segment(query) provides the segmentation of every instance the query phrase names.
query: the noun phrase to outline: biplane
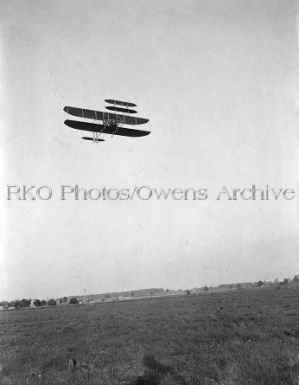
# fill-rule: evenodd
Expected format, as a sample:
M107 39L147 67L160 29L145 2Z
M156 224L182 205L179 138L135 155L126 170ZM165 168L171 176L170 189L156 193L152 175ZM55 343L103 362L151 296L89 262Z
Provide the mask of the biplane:
M143 130L130 128L124 126L133 126L147 123L150 119L141 118L134 115L138 112L133 108L137 107L136 104L112 99L105 99L105 102L109 104L109 105L105 107L108 111L99 111L80 108L75 107L65 106L63 110L70 115L84 119L84 121L80 120L73 120L67 119L63 122L68 126L74 129L91 132L93 133L93 137L82 137L82 139L95 142L94 143L105 141L104 137L110 134L112 136L117 135L131 137L142 137L150 134L150 131L145 131Z

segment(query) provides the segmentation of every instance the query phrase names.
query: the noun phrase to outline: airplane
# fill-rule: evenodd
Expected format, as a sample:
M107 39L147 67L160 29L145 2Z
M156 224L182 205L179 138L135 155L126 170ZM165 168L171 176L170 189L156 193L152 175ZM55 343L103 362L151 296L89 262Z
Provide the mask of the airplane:
M142 137L150 134L150 131L135 129L124 127L124 125L134 126L135 125L139 125L147 123L149 119L137 117L131 115L137 113L137 111L131 108L137 107L136 104L113 99L105 99L105 103L113 104L105 107L110 112L104 111L98 111L74 107L66 106L62 109L67 113L76 117L93 120L93 122L66 119L63 123L74 129L93 132L93 137L82 137L83 140L94 141L92 142L97 143L105 141L100 135L111 134L111 136L117 135L131 137ZM130 115L122 115L125 114L132 114Z

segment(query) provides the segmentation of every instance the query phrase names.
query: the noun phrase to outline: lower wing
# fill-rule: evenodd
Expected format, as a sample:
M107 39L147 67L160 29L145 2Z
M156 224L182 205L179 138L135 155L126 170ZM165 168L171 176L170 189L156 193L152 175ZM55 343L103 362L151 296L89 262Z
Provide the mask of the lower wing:
M123 136L134 137L140 137L145 136L150 134L150 131L138 130L125 128L123 127L107 126L85 122L72 120L65 120L65 124L70 127L74 129L86 131L95 132L105 133Z

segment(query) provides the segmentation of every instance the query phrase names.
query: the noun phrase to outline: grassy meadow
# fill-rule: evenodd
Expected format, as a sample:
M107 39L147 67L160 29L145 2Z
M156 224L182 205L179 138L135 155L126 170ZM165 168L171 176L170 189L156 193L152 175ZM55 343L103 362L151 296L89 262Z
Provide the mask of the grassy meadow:
M83 385L215 385L299 385L299 288L257 289L174 297L167 297L134 301L81 305L70 305L41 309L29 309L0 312L0 383L4 385L54 384Z

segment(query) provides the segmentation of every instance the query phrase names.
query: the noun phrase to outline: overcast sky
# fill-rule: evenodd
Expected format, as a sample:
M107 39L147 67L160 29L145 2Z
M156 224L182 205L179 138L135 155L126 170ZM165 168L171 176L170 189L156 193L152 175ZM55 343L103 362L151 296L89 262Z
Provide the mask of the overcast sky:
M296 20L297 4L290 0L162 0L21 1L12 0L0 4L1 190L1 244L0 299L59 296L92 293L155 287L172 288L189 288L231 282L253 281L289 277L299 272L298 248L299 244L298 207L299 182L298 137L298 46ZM141 138L115 137L97 145L81 140L82 133L65 126L63 107L67 105L102 110L106 97L136 102L139 116L151 119L144 128L152 131L149 136ZM143 185L159 188L207 188L210 196L206 201L181 200L107 201L59 200L60 184L92 188L132 188ZM231 189L251 187L253 183L258 187L292 188L298 191L295 200L245 201L215 200L223 185ZM49 201L6 201L6 185L49 185L54 191Z

